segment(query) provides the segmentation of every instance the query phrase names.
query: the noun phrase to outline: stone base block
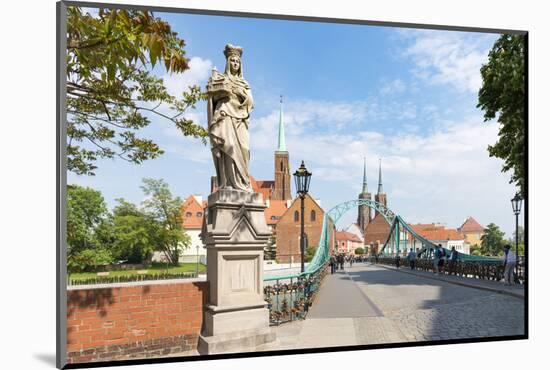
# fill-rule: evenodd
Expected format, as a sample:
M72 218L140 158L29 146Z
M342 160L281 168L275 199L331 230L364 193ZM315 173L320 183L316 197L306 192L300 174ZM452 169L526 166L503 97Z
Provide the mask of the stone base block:
M212 336L228 334L236 332L243 331L265 328L269 327L269 310L262 305L260 308L247 308L239 310L219 311L211 308L206 310L204 317L204 327L203 334L207 336Z
M263 327L265 328L248 330L210 336L199 336L198 351L201 355L230 353L254 352L259 347L268 343L275 341L276 335L274 331L268 327Z

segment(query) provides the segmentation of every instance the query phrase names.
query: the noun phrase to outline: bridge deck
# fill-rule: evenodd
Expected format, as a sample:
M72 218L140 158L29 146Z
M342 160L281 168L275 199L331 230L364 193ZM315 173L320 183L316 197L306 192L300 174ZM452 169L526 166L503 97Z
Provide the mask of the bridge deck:
M375 316L382 316L381 312L353 280L346 271L338 270L335 274L326 276L321 288L316 298L313 306L311 307L307 316L309 319L324 318L337 318Z
M521 287L510 288L496 282L430 274L421 272L399 271L387 266L358 263L332 275L327 275L309 312L306 320L287 323L274 328L278 338L276 342L264 346L258 350L268 350L344 346L367 344L411 342L467 338L480 338L519 335L524 335L524 305ZM477 284L474 288L466 284Z

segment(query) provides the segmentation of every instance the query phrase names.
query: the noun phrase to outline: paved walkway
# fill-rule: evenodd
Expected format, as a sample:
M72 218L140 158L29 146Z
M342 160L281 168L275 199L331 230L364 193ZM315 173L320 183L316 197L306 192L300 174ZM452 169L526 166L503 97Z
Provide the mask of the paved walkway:
M392 343L467 338L482 338L500 336L520 335L524 333L523 287L508 287L496 282L427 273L419 271L412 272L387 266L359 263L326 277L306 320L283 324L273 329L277 332L277 342L259 347L259 350L273 350L358 345L365 344Z

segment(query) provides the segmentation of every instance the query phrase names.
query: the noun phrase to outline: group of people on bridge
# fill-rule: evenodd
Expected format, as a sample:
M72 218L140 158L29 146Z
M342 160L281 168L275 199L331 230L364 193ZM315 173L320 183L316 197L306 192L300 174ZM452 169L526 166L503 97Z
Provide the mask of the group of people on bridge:
M332 253L330 258L329 263L331 270L331 275L339 269L344 270L344 263L348 263L351 268L355 262L367 262L367 256L361 255L357 256L349 254L339 253L338 254Z

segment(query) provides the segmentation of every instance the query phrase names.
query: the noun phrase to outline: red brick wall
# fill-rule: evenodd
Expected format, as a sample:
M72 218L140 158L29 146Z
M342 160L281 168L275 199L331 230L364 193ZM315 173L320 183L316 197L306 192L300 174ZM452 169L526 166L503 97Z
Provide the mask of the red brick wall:
M373 243L383 245L386 241L389 235L390 230L390 226L385 219L381 214L377 214L373 220L367 226L365 230L364 239L364 244L368 246L369 244Z
M289 263L292 255L295 263L300 262L300 247L299 238L301 229L301 225L300 221L294 221L294 215L295 211L301 212L301 202L299 198L296 198L277 223L276 230L276 246L277 244L276 258L279 263ZM308 238L308 246L317 247L319 242L322 230L324 211L313 199L310 195L306 195L304 202L304 230ZM334 244L334 234L332 231L330 235L331 248ZM315 221L311 221L311 213L312 209L316 212ZM332 222L329 222L329 230L333 230L334 226Z
M94 288L72 289L67 292L68 299L67 316L67 351L68 363L74 363L96 361L105 361L156 356L196 349L198 338L202 325L203 309L208 293L208 282L166 282L140 285L103 288Z

